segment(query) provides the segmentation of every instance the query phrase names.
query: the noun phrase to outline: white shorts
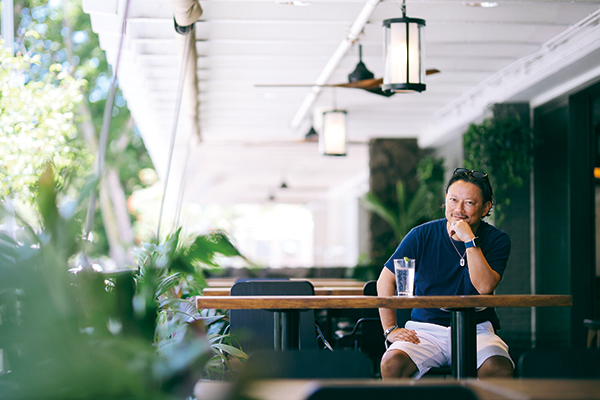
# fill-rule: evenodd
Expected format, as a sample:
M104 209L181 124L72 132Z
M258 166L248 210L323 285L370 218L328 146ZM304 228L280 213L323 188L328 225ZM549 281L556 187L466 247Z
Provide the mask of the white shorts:
M408 321L405 326L406 329L415 330L420 340L420 344L415 344L402 341L397 341L391 344L387 351L394 350L401 350L408 354L412 361L416 364L418 371L413 378L418 379L428 372L431 368L451 365L451 328L435 324L411 321ZM495 334L491 322L487 321L477 325L477 369L490 357L498 355L508 358L511 362L514 369L514 364L508 352L508 346Z

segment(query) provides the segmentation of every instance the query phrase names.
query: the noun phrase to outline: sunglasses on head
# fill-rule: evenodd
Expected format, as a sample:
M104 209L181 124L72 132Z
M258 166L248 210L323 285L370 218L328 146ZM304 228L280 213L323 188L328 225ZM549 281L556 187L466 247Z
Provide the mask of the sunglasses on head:
M488 174L478 171L473 170L469 170L465 168L456 168L453 173L453 175L459 174L463 174L469 176L469 175L477 179L482 179L487 178Z

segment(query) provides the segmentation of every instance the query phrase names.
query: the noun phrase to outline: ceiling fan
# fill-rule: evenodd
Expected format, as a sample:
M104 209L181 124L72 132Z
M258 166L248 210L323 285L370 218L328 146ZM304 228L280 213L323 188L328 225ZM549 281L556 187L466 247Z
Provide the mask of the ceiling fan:
M392 96L396 92L387 91L383 91L381 87L383 83L383 78L375 78L375 76L372 72L368 70L362 60L362 45L359 45L359 61L353 72L348 75L348 83L318 85L304 84L256 84L255 87L310 87L314 86L327 87L332 87L353 88L365 90L369 92L387 97ZM426 69L426 75L431 75L439 73L441 72L436 69Z

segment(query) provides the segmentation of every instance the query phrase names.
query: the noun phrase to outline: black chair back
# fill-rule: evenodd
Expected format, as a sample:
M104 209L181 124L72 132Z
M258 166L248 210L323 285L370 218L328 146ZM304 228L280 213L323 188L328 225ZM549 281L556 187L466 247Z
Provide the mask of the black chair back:
M418 385L412 386L404 385L382 384L323 384L317 387L306 400L354 400L377 399L394 399L443 400L477 400L476 396L471 389L458 385Z
M545 378L600 379L600 350L592 349L532 349L522 354L519 359L517 365L517 375L521 378Z
M356 351L301 350L303 351L259 351L250 356L245 366L245 377L256 379L310 379L375 378L369 358L360 352Z
M272 350L274 346L274 324L275 312L260 310L230 310L230 328L233 339L238 341L242 349L248 354L260 350ZM231 296L254 295L314 295L314 286L308 281L292 281L285 279L243 279L235 282L231 289ZM301 349L317 349L317 335L315 327L315 317L314 310L307 310L300 313L300 329L299 336Z

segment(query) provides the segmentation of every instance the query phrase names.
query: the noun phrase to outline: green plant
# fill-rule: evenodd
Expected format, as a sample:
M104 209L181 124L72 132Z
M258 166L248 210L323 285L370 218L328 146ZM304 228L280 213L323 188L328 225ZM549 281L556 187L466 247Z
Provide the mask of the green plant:
M78 135L74 114L82 98L81 89L85 82L74 78L64 71L60 64L49 65L46 75L38 80L30 80L26 73L41 63L40 56L13 56L3 45L4 41L0 41L0 131L2 135L0 150L0 199L10 198L20 204L30 205L34 200L35 185L48 160L52 160L57 181L60 186L68 186L69 182L81 181L84 174L91 166L92 159Z
M19 189L29 176L34 184L40 173L48 153L55 153L53 160L58 175L71 182L70 189L80 189L83 179L93 168L91 154L98 154L98 143L113 72L108 64L105 53L100 47L98 37L92 30L90 16L82 11L82 0L14 0L15 34L15 50L18 57L37 61L13 73L19 73L20 79L0 79L0 87L4 83L25 82L25 87L35 87L41 82L53 82L57 87L54 92L72 87L67 78L76 83L79 87L69 92L77 106L63 112L65 101L55 93L50 96L38 90L30 100L26 90L17 86L12 93L2 89L2 98L9 106L8 115L20 116L17 120L27 122L26 129L16 138L20 146L5 145L0 148L0 179L2 175L2 164L7 165L9 183L5 188L22 197L31 193ZM140 170L152 168L152 162L133 120L121 91L117 90L112 109L110 127L106 145L105 166L99 183L100 199L94 221L93 242L86 249L88 255L99 258L109 253L112 262L121 268L133 262L129 256L135 244L131 229L136 217L129 214L126 205L128 196L147 185L139 176ZM52 128L48 134L42 129L49 124ZM0 196L4 190L0 180ZM13 160L19 160L18 165L14 166ZM3 148L9 156L4 158ZM0 69L7 66L4 60ZM68 160L68 169L63 167Z
M383 218L392 228L399 244L406 234L414 227L423 221L440 217L441 211L443 180L443 160L427 157L420 161L417 167L417 177L420 183L416 191L412 194L407 193L404 181L396 182L396 192L397 206L386 204L370 191L361 199L361 203L370 211Z
M209 342L213 357L207 361L204 377L224 377L231 372L230 359L244 360L248 355L231 344L229 335L224 333L228 327L226 316L202 309L202 316L192 299L200 294L207 285L202 272L204 268L219 268L216 256L243 257L222 232L214 232L186 240L181 238L181 228L168 237L161 244L143 243L136 253L137 263L139 267L138 280L138 290L134 304L157 304L158 320L155 339L161 350L179 342L186 333L190 324L201 320L206 328L206 337Z
M233 255L236 251L229 241L221 234L198 237L188 247L178 247L178 234L158 246L149 245L148 255L139 269L105 273L95 271L82 254L81 226L77 211L86 196L82 194L79 201L65 202L58 208L59 197L52 167L48 167L39 181L37 197L42 229L37 230L12 211L0 207L0 219L4 223L0 236L0 343L3 361L0 373L0 398L23 399L37 398L76 399L114 398L119 399L181 399L190 395L194 384L203 374L218 350L225 359L229 355L244 357L243 353L217 343L203 327L218 325L223 316L203 318L181 307L191 305L179 289L187 285L196 287L198 278L189 278L197 269L196 262L215 263L215 254ZM176 316L185 316L175 323Z
M523 186L524 178L529 176L533 162L534 140L533 130L521 120L520 115L513 110L510 110L501 117L487 118L480 124L471 124L463 137L464 159L465 168L484 171L488 173L497 201L495 209L495 222L500 225L505 216L504 210L510 203L509 193L511 189L517 189Z

